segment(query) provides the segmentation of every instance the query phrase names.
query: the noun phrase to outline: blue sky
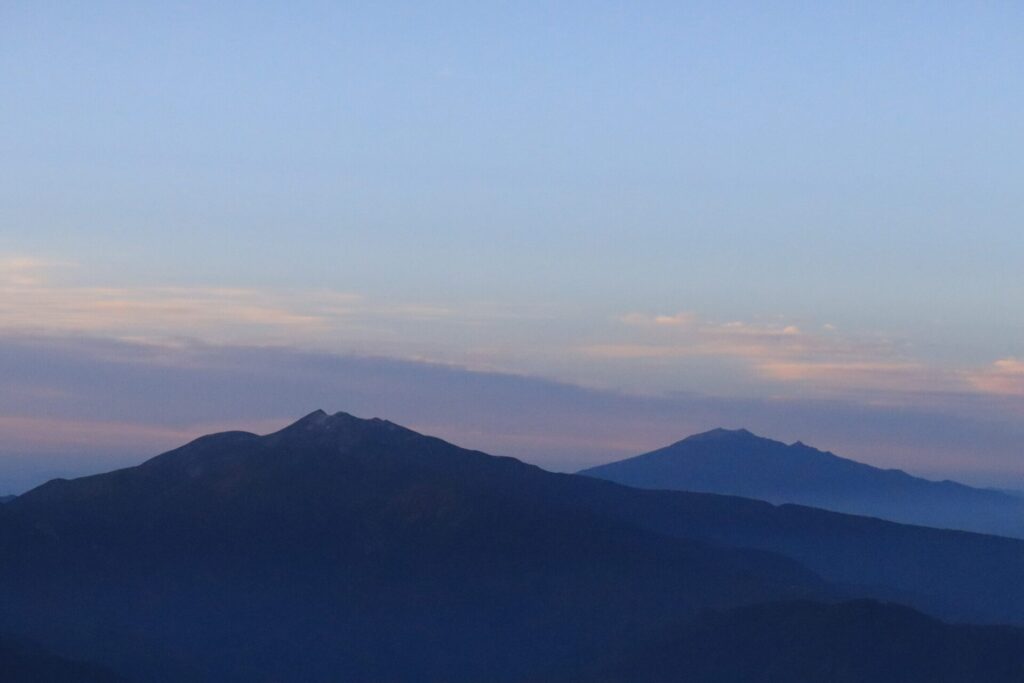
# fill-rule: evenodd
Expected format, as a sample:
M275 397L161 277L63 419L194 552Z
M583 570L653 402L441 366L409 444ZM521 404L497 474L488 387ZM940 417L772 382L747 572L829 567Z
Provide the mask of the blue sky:
M642 400L700 396L654 427L636 416L616 454L684 430L743 422L774 435L839 445L860 459L999 483L1024 474L1013 438L1024 411L1024 225L1023 8L1015 3L252 3L89 3L7 2L0 11L0 349L36 339L77 347L80 368L91 368L96 343L147 345L184 364L195 348L276 349L284 369L291 353L332 354L342 360L368 356L538 382L535 401L545 407L547 381ZM128 427L161 424L144 409L175 415L174 433L155 431L152 448L243 416L210 402L205 419L142 394L131 416L105 387L52 377L42 365L5 386L0 449L34 461L115 446ZM557 468L612 455L593 441L566 448L525 447L521 438L494 439L505 450ZM398 412L455 438L491 429L484 418L438 418L366 397L367 409ZM862 439L823 427L843 420L780 419L779 401L860 414ZM96 438L51 442L25 424L42 414ZM554 401L549 408L576 425L607 419ZM311 407L296 399L251 419L282 420ZM962 440L927 436L943 418L963 427ZM95 393L89 413L70 411L69 392ZM878 425L906 414L898 439ZM332 410L354 401L340 382ZM148 452L142 435L124 452ZM529 438L557 438L555 424ZM497 392L487 410L508 411Z

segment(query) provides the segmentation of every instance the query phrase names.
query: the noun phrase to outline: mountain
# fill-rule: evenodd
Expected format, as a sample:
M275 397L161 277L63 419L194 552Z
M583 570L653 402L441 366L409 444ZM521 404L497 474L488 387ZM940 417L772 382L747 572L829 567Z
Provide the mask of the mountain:
M15 638L0 636L0 670L4 683L125 683L123 678L102 667L87 663L69 660L49 653L35 645Z
M130 469L70 481L54 480L5 505L0 593L5 605L1 623L69 655L90 656L140 680L457 681L461 680L520 681L599 655L606 644L635 638L705 607L828 593L820 579L794 561L772 554L656 535L550 496L548 481L563 479L514 460L467 451L387 422L316 412L280 432L263 437L239 432L211 435Z
M1024 631L1005 627L948 625L901 606L870 601L857 601L838 604L808 603L771 603L702 614L697 620L627 655L624 660L587 675L591 683L625 683L632 680L647 683L723 683L727 681L757 681L763 683L783 683L825 681L870 681L877 683L980 681L1024 681Z
M877 468L821 451L799 442L789 445L755 435L745 430L718 429L686 438L667 447L621 461L583 470L581 474L640 488L681 490L736 495L778 503L792 503L920 525L966 530L1024 538L1024 498L999 491L974 488L949 481L937 482L915 477L900 470Z
M935 616L962 621L1024 623L1024 541L916 527L806 508L718 495L635 489L588 477L550 473L515 460L463 449L388 422L317 411L273 435L226 432L203 437L135 467L73 480L54 480L0 507L0 630L30 638L63 657L99 662L136 681L554 681L596 664L612 665L705 612L779 601L829 601L860 597L899 600Z
M11 501L15 499L17 497L13 495L6 495L4 496L0 496L0 504L6 503Z

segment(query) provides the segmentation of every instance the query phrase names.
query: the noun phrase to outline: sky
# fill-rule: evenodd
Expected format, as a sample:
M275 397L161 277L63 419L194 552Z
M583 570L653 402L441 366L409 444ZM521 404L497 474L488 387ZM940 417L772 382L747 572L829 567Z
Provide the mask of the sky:
M0 2L0 492L23 490L47 479L131 464L208 431L238 427L268 432L316 408L385 417L470 446L566 471L652 449L706 428L743 426L775 439L804 441L871 464L991 486L1024 487L1024 89L1024 6L1010 2L772 3L690 2L435 3L31 2Z

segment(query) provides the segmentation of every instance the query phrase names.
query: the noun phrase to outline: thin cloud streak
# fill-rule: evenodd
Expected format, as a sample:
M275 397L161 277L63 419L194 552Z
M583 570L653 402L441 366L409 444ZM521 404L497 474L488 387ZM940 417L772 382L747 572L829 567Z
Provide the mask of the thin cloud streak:
M580 350L594 359L613 360L731 359L744 364L752 375L784 387L838 395L873 391L886 393L890 402L895 394L912 395L924 392L969 392L1015 396L1024 395L1024 364L1012 359L998 361L989 369L961 368L940 365L915 358L908 343L880 337L843 335L831 324L822 325L819 331L808 331L793 323L754 323L739 321L720 323L704 320L693 314L655 315L631 313L619 318L622 323L639 332L640 339L623 343L587 345ZM666 331L661 321L673 321Z
M0 260L0 329L9 331L86 333L120 336L179 336L184 328L192 334L218 336L233 328L254 335L273 329L284 329L301 335L303 329L323 328L329 318L350 315L361 300L356 294L331 292L307 292L285 293L257 289L212 287L93 287L54 282L51 276L55 265L37 259L12 257Z
M358 293L320 289L276 289L241 287L171 286L93 286L74 282L76 265L23 256L0 257L0 332L45 335L93 336L171 344L180 338L197 339L213 343L299 345L311 348L336 348L343 345L369 347L403 337L400 328L409 324L462 325L492 316L490 312L463 313L444 306L420 303L374 301Z
M374 302L356 293L319 290L272 290L238 287L95 287L65 282L76 266L29 256L0 257L0 331L8 333L86 335L172 344L193 338L216 344L265 344L344 352L376 353L560 377L610 376L602 371L613 364L657 362L663 366L702 363L718 370L696 375L707 392L714 393L730 373L744 390L765 395L853 395L863 392L883 392L890 403L895 395L925 392L970 392L1012 396L1024 395L1022 363L1012 358L998 360L989 368L946 367L915 357L910 343L880 336L844 334L830 324L809 327L785 320L716 322L687 311L654 314L633 312L620 316L612 329L597 329L589 343L573 342L572 323L555 318L538 322L532 335L516 329L517 317L494 308L468 312L437 304ZM619 370L619 377L637 376L627 364ZM514 345L500 343L506 337L522 341ZM579 351L582 364L571 356ZM603 386L614 386L614 376Z
M967 374L967 380L976 390L986 393L1009 396L1024 397L1024 361L1014 358L1006 358L994 362L990 368Z

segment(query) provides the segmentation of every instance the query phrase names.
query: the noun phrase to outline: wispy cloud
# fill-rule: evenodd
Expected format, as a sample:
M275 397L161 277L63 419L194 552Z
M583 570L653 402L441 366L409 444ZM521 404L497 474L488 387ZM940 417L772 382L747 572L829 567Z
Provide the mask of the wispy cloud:
M631 333L611 343L590 344L581 348L584 353L595 359L651 361L726 360L746 367L751 377L785 386L798 386L811 391L835 394L868 391L908 394L927 392L977 392L1024 397L1024 363L1012 358L998 361L989 368L979 370L926 361L916 355L910 342L881 335L845 334L832 324L803 325L790 321L717 321L704 319L692 313L658 314L629 313L618 319Z
M674 314L667 314L653 315L641 313L630 313L621 317L621 321L629 325L646 326L688 326L698 321L696 314L689 312L678 312Z
M254 329L291 328L309 328L323 325L328 318L347 315L356 307L360 297L350 293L322 292L281 293L256 289L212 287L102 287L69 284L55 280L52 276L55 270L67 270L68 266L25 257L0 258L0 329L51 332L109 332L121 335L146 334L180 335L184 327L201 335L214 329L243 326Z
M782 361L818 361L840 358L858 362L881 355L892 356L899 352L894 344L884 339L848 337L838 334L833 326L823 327L821 331L810 332L793 323L736 321L720 322L701 319L694 314L648 315L633 313L620 318L622 322L641 331L640 339L626 343L588 345L583 351L595 356L623 358L662 358L700 356L717 356L741 358L757 365Z
M911 362L867 360L846 362L794 360L790 361L769 361L758 363L757 370L765 377L784 382L795 382L840 388L854 388L901 392L906 391L919 392L937 385L951 388L948 378L936 377L936 373L923 364Z
M457 312L445 306L418 303L374 301L354 292L319 289L280 289L202 286L95 286L75 282L76 266L23 256L0 257L0 332L101 335L124 339L168 340L184 337L220 343L306 343L317 347L347 336L372 338L369 329L379 329L393 321L457 321Z
M45 272L59 264L32 257L11 255L4 256L0 255L0 287L30 287L42 284Z
M975 390L985 393L1008 396L1024 397L1024 361L1016 358L1006 358L994 362L990 367L976 371L966 373L966 379Z

